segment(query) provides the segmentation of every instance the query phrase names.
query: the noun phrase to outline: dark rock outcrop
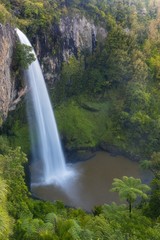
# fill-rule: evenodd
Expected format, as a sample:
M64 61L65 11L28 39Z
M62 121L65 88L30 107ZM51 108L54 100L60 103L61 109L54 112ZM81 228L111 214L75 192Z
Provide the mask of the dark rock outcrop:
M91 19L87 19L86 17L79 14L75 14L71 15L68 15L61 18L59 23L54 23L51 28L49 32L40 32L33 40L37 55L41 63L41 66L44 74L45 80L49 83L47 84L53 85L55 81L59 78L59 74L61 67L63 61L68 61L69 57L73 56L77 57L79 53L83 51L87 51L91 53L96 48L97 42L101 42L106 38L107 34L106 30L103 27L95 25Z

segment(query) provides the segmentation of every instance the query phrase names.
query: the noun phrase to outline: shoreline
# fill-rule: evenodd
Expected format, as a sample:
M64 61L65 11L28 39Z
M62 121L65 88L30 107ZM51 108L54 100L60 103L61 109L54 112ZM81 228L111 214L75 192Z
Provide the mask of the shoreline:
M85 147L66 149L64 150L64 154L66 159L66 163L75 163L83 161L86 161L90 159L96 155L96 152L101 151L107 152L108 153L112 156L122 156L127 158L131 160L131 161L138 162L143 159L143 157L122 149L120 149L114 145L107 144L105 143L101 143L99 146L95 147Z

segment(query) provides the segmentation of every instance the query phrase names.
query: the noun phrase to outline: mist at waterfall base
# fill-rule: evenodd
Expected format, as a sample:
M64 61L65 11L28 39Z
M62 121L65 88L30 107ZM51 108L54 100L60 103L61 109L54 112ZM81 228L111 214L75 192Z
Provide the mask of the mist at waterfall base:
M42 72L37 58L24 73L28 88L27 99L27 110L29 122L32 147L31 181L31 191L34 196L44 200L51 200L49 201L62 200L67 206L80 207L89 211L96 205L100 205L104 203L110 203L114 201L118 202L118 197L115 193L111 193L110 190L112 186L113 178L116 177L120 178L125 175L128 176L139 177L144 178L138 168L138 164L122 157L111 157L108 153L102 152L96 153L92 159L70 165L65 163L65 160L60 141L55 119ZM31 46L30 42L24 34L18 29L16 31L21 43ZM34 55L36 56L33 50Z
M27 111L28 115L31 138L32 143L33 167L35 171L31 176L31 180L32 184L40 185L45 184L43 185L54 183L62 186L70 179L76 176L76 174L71 167L66 165L64 155L62 149L54 115L49 97L47 90L42 72L38 61L34 51L33 52L36 59L24 72L26 83L28 88L27 103ZM16 31L21 43L32 47L27 37L17 28Z

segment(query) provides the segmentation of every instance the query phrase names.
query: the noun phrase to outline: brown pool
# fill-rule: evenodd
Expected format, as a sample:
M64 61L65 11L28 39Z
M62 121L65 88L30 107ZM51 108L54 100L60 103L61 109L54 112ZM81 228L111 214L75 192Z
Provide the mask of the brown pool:
M148 183L151 178L150 174L141 170L138 163L121 156L112 156L106 152L97 152L94 157L86 161L73 164L70 167L74 169L75 175L63 181L62 184L38 185L32 185L31 191L33 195L41 199L46 200L52 201L59 200L64 202L64 204L70 206L78 208L79 207L85 210L89 211L94 208L94 206L100 205L106 203L116 202L119 203L119 199L118 194L110 191L112 187L113 178L122 178L122 176L132 176L136 178L141 178L144 183Z

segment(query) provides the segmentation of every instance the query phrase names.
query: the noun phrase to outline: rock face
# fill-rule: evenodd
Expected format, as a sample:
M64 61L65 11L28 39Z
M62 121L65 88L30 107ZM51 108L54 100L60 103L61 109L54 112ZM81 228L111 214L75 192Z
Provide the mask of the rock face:
M49 84L53 85L58 78L59 72L63 61L68 61L69 57L73 55L77 57L78 53L85 50L91 53L95 49L97 42L103 41L106 38L107 34L106 30L100 26L96 26L92 20L88 20L85 16L81 16L80 14L75 14L72 16L65 16L61 18L59 24L53 24L50 30L50 33L41 33L36 37L34 45L38 56L40 60L45 79Z
M107 34L106 30L100 26L96 26L92 20L89 20L85 17L79 14L74 14L69 16L65 16L61 18L59 23L54 23L50 28L49 32L40 31L32 40L34 46L38 57L39 58L44 75L45 79L51 87L54 83L59 77L60 70L63 62L68 60L70 56L78 56L78 53L85 50L91 53L95 49L97 42L103 41L106 38ZM14 110L19 101L21 101L21 97L26 94L27 88L17 90L16 87L16 78L15 80L12 73L11 77L11 69L13 49L15 43L16 37L15 31L8 25L4 26L0 24L0 92L0 119L4 120L7 116L9 110Z
M9 25L6 26L0 25L0 117L3 121L6 118L8 113L9 107L11 103L14 98L14 81L11 76L11 70L10 72L11 66L12 58L14 42L15 42L15 34L13 29L11 29Z
M104 39L106 36L106 31L102 27L98 27L94 25L94 23L88 20L83 16L79 16L78 14L73 17L72 18L68 16L61 19L59 27L59 30L61 34L61 38L63 39L63 59L66 61L71 54L77 55L78 51L87 50L91 52L95 49L97 42L98 39Z

